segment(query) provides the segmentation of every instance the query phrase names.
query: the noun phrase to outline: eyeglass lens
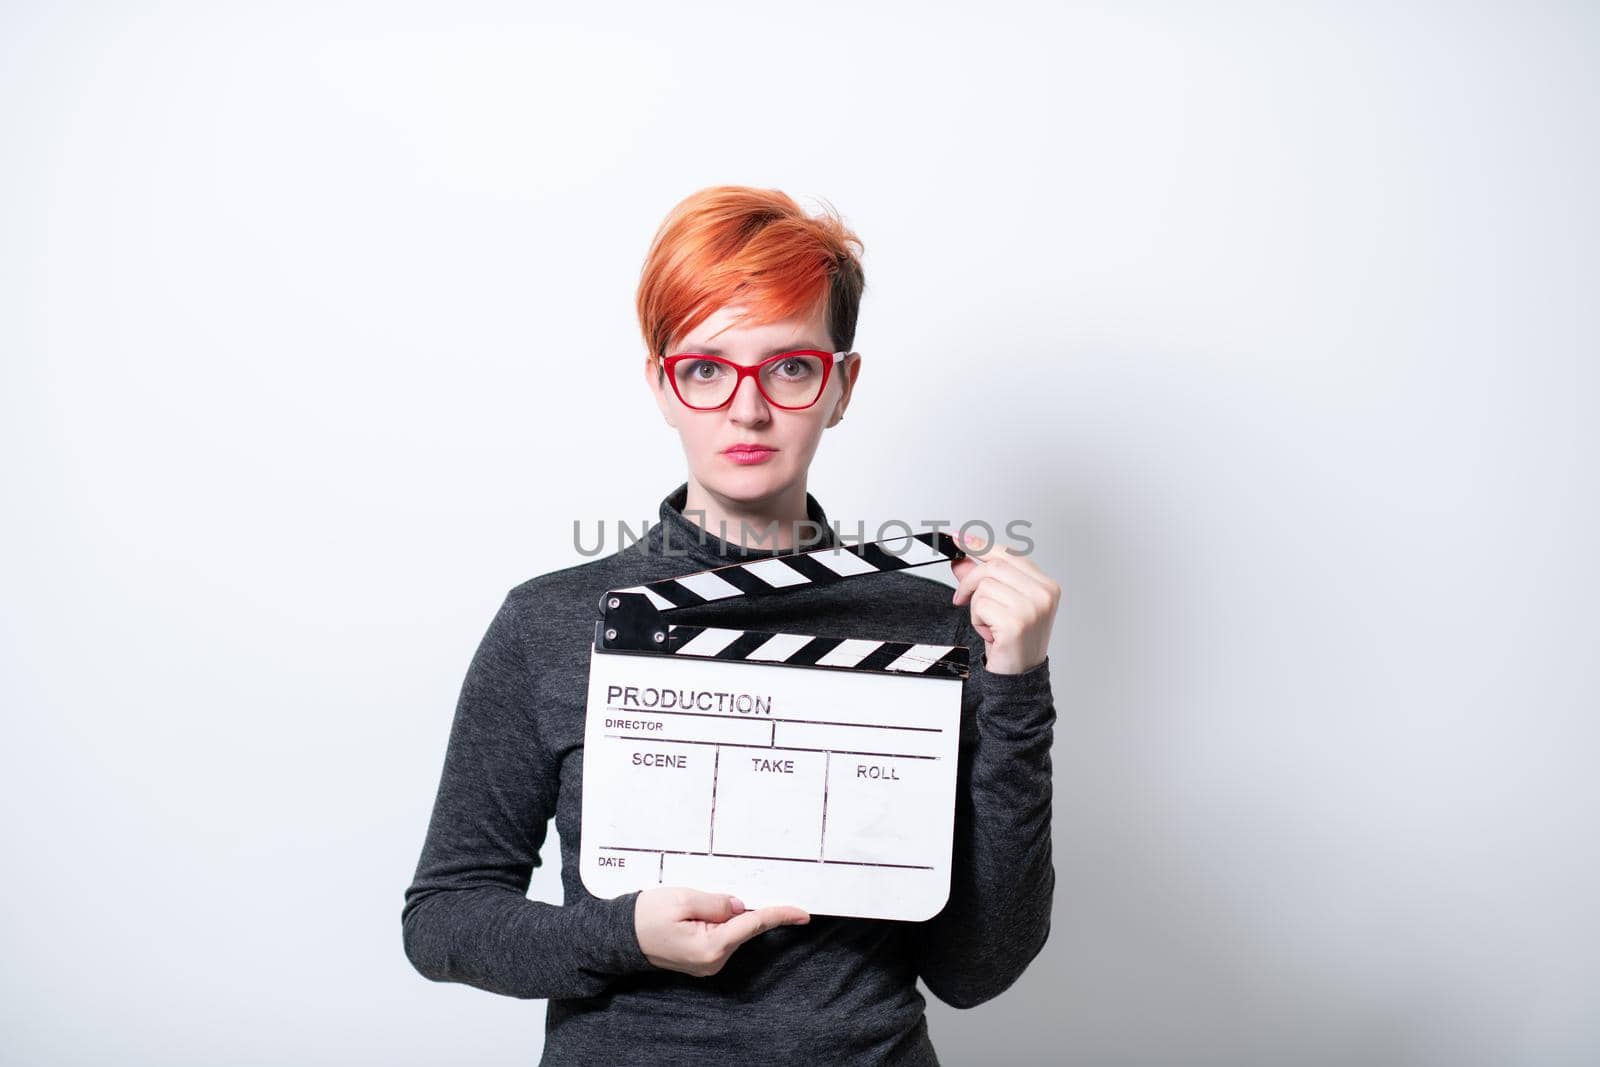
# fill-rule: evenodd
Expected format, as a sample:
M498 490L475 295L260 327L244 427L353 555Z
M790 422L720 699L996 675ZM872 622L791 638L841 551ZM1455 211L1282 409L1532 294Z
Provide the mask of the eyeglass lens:
M758 375L761 389L771 403L786 407L802 407L813 403L820 394L824 373L824 360L816 355L795 354L764 365ZM709 359L684 359L674 367L677 389L684 402L695 407L716 408L727 402L732 395L739 377L731 366Z

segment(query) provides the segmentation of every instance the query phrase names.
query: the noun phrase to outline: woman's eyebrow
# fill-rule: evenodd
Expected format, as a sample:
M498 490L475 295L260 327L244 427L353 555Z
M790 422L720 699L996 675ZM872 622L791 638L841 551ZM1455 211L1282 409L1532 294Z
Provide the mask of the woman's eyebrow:
M802 343L772 347L763 352L763 357L767 357L781 353L806 349L821 351L826 350L826 346L809 342L800 342ZM692 346L685 346L684 351L701 353L706 355L725 356L726 352L718 347L708 346Z

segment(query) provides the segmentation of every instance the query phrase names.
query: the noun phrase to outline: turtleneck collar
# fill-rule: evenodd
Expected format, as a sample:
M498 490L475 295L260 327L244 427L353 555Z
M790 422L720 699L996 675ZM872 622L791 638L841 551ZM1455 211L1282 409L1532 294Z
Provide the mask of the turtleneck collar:
M714 567L731 563L746 562L794 552L833 547L839 542L820 503L808 491L806 498L808 519L820 529L820 537L812 536L814 531L801 527L802 542L792 549L780 550L740 545L737 525L726 531L733 540L725 540L717 535L721 530L705 530L682 512L687 501L688 485L686 481L662 500L659 510L659 522L652 526L641 543L651 555L671 556L701 567ZM752 543L762 531L753 527L750 532Z

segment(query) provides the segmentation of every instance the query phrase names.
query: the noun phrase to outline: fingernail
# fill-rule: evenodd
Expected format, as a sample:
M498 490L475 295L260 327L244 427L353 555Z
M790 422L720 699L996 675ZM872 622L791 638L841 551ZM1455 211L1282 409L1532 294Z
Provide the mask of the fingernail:
M735 913L743 912L746 908L743 902L738 897L729 897L730 906Z

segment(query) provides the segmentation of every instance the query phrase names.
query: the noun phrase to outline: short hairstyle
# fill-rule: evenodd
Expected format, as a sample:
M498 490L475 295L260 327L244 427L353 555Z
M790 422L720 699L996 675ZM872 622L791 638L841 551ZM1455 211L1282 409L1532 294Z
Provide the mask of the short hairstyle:
M654 237L642 269L637 296L637 312L644 339L658 366L672 340L686 335L724 305L747 306L746 317L759 325L810 312L825 298L828 327L836 349L848 350L853 343L865 278L859 258L863 244L825 200L820 215L808 216L792 198L778 190L726 185L705 188L688 196L671 210Z

